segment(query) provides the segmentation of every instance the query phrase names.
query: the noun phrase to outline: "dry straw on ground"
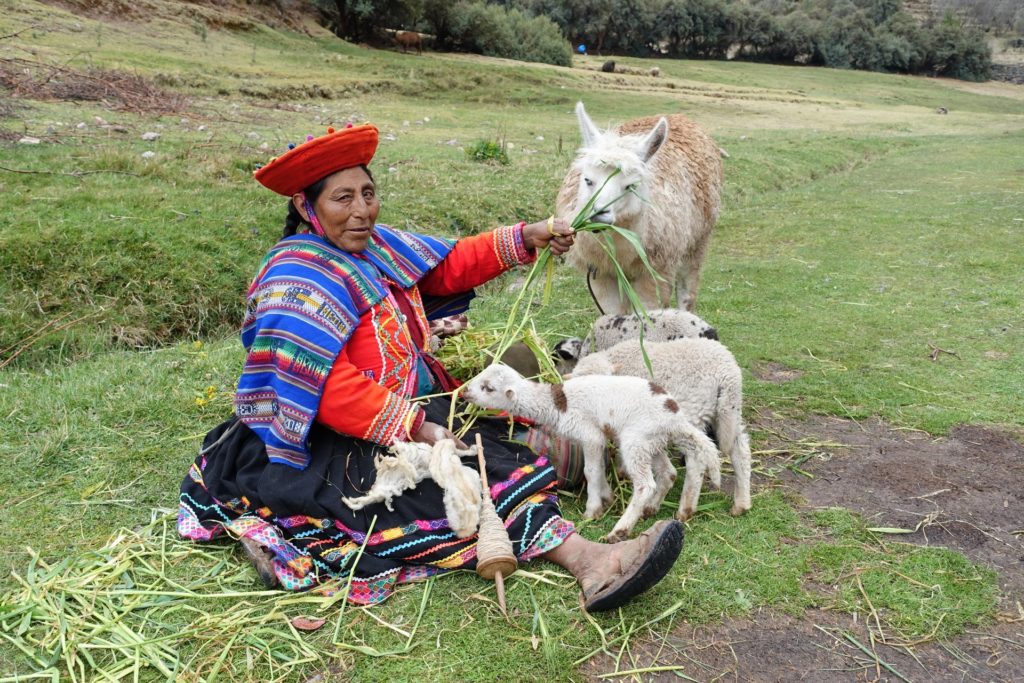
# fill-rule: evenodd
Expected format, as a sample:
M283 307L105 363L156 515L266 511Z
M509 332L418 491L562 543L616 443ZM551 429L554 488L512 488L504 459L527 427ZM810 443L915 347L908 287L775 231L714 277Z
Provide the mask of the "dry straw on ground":
M28 98L36 100L54 100L99 102L115 110L139 113L165 114L185 112L190 102L186 97L159 87L140 75L117 70L92 67L83 70L32 60L17 58L0 58L0 86L9 89L11 98Z

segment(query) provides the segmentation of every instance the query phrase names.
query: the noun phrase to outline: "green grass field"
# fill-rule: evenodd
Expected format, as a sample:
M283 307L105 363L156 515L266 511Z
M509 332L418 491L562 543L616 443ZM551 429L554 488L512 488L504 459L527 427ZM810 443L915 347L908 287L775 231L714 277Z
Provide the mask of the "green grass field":
M659 644L679 622L706 623L768 607L798 615L811 606L865 614L864 590L900 639L947 638L992 616L997 592L996 575L953 552L884 542L843 509L809 513L772 485L756 488L753 511L733 520L724 494L704 493L701 513L688 524L685 552L663 585L614 614L591 617L580 611L572 579L552 565L534 564L508 582L510 617L500 617L490 585L464 572L408 586L380 608L362 611L321 596L264 595L240 552L225 544L198 548L177 541L164 516L176 507L178 486L206 431L227 416L242 354L236 335L246 284L283 225L284 205L250 178L253 168L303 136L349 120L377 123L384 137L373 166L384 201L381 222L452 237L548 215L578 139L572 107L581 99L599 125L656 113L684 112L709 130L727 153L725 204L704 271L697 312L714 324L745 370L748 417L765 410L796 419L811 414L868 417L941 435L958 423L982 423L1024 434L1024 249L1024 87L751 64L620 60L638 70L657 63L662 77L599 73L596 56L567 69L456 55L405 55L350 46L311 26L313 37L261 27L248 31L201 30L182 4L151 0L154 17L98 20L30 0L7 0L0 35L31 29L0 42L3 69L118 69L135 73L190 99L183 111L158 116L85 101L2 97L0 184L4 210L0 219L0 483L6 510L0 522L0 680L101 679L100 670L146 680L306 680L320 671L326 680L577 680L582 665L599 653L608 671L644 667L632 654L640 644ZM533 311L536 328L550 339L584 332L595 313L579 273L559 268L553 305ZM500 324L508 314L510 275L484 288L471 313L474 324ZM511 143L508 167L470 161L460 147L500 138ZM802 373L784 385L759 381L749 371L768 362ZM321 631L299 634L287 622L299 614L328 618ZM609 531L620 507L579 529L591 539ZM580 501L565 497L567 517L582 519ZM49 613L76 614L71 621L49 623ZM25 135L41 138L39 145L16 144Z

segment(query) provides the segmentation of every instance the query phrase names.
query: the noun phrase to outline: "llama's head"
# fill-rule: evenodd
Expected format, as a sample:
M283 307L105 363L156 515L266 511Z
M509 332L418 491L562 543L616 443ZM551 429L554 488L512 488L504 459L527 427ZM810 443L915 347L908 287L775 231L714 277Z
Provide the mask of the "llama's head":
M650 162L668 136L668 121L662 117L648 134L621 136L610 130L603 132L597 128L586 113L583 103L579 102L576 107L583 143L574 165L579 174L576 207L583 207L595 193L599 193L594 202L592 220L624 226L631 225L641 213L649 196L652 173Z

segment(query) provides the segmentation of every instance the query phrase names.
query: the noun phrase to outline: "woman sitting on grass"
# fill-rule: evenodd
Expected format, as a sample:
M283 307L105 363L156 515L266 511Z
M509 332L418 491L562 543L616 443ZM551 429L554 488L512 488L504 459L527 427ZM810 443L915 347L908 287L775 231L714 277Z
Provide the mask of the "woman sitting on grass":
M454 436L445 427L451 403L446 397L419 404L410 399L452 389L456 383L426 349L429 336L428 318L464 310L474 288L513 267L533 261L537 249L547 246L560 255L573 245L573 230L562 220L519 224L456 241L399 231L375 222L381 206L368 165L377 147L378 129L366 124L312 138L255 172L262 185L289 198L284 236L266 255L249 289L241 339L247 352L235 399L235 416L211 431L182 485L177 529L185 537L204 542L226 531L240 540L267 585L302 591L334 578L352 577L349 601L362 604L378 603L393 593L397 584L454 569L475 568L476 536L458 539L445 518L442 488L428 478L394 500L394 512L381 503L352 512L341 499L363 495L375 481L374 456L398 441L434 442ZM568 569L579 581L589 611L615 608L664 577L682 548L682 527L676 522L661 522L634 540L608 545L587 541L561 516L555 491L556 475L546 460L500 438L504 425L484 425L479 429L485 447L490 493L521 561L541 557Z

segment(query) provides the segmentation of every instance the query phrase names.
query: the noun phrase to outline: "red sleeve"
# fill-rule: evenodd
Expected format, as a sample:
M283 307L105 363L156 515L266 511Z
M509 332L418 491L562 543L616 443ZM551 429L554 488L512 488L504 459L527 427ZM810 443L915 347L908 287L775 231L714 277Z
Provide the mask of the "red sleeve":
M444 260L421 280L418 285L421 293L436 296L445 296L465 292L490 280L515 266L534 262L537 253L524 249L522 237L522 224L514 226L505 226L491 232L460 239Z
M348 359L347 353L343 348L328 375L322 395L316 421L340 433L388 446L398 441L408 441L425 419L422 409L363 375Z

